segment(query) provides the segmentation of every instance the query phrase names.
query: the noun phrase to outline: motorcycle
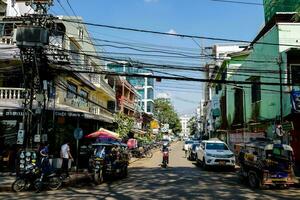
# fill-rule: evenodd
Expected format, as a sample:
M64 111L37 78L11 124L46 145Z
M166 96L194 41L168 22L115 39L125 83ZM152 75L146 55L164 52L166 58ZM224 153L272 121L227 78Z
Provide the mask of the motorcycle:
M13 183L12 186L12 190L15 192L19 192L30 189L33 186L35 181L39 176L40 171L39 170L37 166L33 164L29 165L28 165L24 171L20 173L16 179Z
M169 160L168 162L169 158L169 151L163 151L163 156L162 167L165 168L167 167Z
M41 169L42 173L41 173L40 177L35 180L34 185L36 192L40 192L43 188L48 188L51 190L55 190L59 189L62 185L63 181L63 179L61 175L58 170L55 170L51 169L48 158L46 157L41 159Z

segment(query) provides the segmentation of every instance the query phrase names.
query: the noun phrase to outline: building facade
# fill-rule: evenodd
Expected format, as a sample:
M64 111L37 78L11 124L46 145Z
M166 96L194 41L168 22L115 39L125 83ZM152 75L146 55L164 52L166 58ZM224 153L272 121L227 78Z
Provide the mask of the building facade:
M180 117L180 121L182 129L182 131L180 135L182 137L189 137L190 135L190 130L188 126L188 123L191 118L192 117L187 116L189 115L185 115Z
M59 147L66 138L75 141L73 136L74 128L81 127L85 135L101 127L108 128L113 126L113 115L115 111L116 100L114 88L109 85L107 80L104 75L83 73L75 72L78 71L100 71L103 65L102 61L97 58L99 54L92 42L85 26L74 22L70 22L65 20L78 20L80 23L83 20L79 18L60 17L54 20L56 29L52 31L49 37L49 44L46 49L48 73L43 76L44 95L42 97L38 96L33 100L32 110L33 116L30 123L31 127L30 132L26 133L28 137L28 141L23 141L23 144L27 143L31 147L35 147L38 143L48 141L56 154L59 155ZM12 152L16 151L18 131L22 128L25 93L26 89L23 82L22 63L20 57L20 52L14 40L17 28L24 23L19 19L12 16L9 17L5 16L0 19L0 86L0 140L1 148ZM43 123L39 124L35 116L41 109L44 112ZM45 102L43 107L40 106L39 99ZM63 72L57 72L53 69L59 69ZM84 52L89 51L89 56Z
M153 115L154 103L154 80L153 78L143 77L137 77L129 76L131 77L126 77L126 78L130 84L134 86L134 87L140 95L141 97L141 104L144 112L148 114ZM137 67L132 66L130 63L126 62L120 62L116 63L108 63L107 65L108 69L112 70L119 73L128 73L144 75L153 75L153 72L149 72L151 71L145 69L141 69Z

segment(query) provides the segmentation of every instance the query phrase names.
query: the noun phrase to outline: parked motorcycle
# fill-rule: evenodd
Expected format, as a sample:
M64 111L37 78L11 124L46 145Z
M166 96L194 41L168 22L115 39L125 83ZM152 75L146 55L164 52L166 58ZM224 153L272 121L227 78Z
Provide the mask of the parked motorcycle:
M40 173L40 171L36 165L32 164L30 165L28 165L24 171L20 173L12 185L12 190L15 192L19 192L27 190L33 187L35 180L39 177Z
M61 175L58 170L56 170L52 169L49 163L49 161L47 157L43 157L41 161L41 174L39 178L35 180L34 185L36 192L38 192L45 188L47 188L51 190L56 190L60 188L62 184L63 180L62 176Z

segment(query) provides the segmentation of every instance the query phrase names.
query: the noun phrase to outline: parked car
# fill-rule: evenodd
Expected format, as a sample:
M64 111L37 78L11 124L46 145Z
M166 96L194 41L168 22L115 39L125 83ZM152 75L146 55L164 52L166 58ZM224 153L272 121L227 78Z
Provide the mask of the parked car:
M197 154L197 158L196 159L197 163L201 164L201 165L204 169L208 167L209 166L226 167L230 167L232 169L236 168L235 167L235 156L234 154L228 147L225 143L219 140L206 140L201 143L199 148L196 154Z
M194 161L195 159L196 161L196 154L198 149L200 145L200 143L193 143L191 147L190 149L189 147L188 154L188 158L187 156L188 160Z

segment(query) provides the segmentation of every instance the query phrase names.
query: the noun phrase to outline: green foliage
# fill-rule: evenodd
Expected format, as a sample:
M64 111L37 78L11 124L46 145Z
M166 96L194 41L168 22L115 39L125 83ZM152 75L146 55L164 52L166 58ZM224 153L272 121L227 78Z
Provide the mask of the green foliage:
M169 124L169 128L172 129L173 133L176 133L174 134L181 132L181 126L179 117L170 101L167 99L163 98L159 98L154 100L154 117L158 120L160 124Z
M188 127L190 130L190 135L195 135L197 130L197 124L196 117L195 116L191 118L188 122Z
M133 127L134 125L134 119L128 116L123 113L119 113L114 116L114 121L117 125L117 127L116 131L119 135L122 138L128 137L127 136Z

